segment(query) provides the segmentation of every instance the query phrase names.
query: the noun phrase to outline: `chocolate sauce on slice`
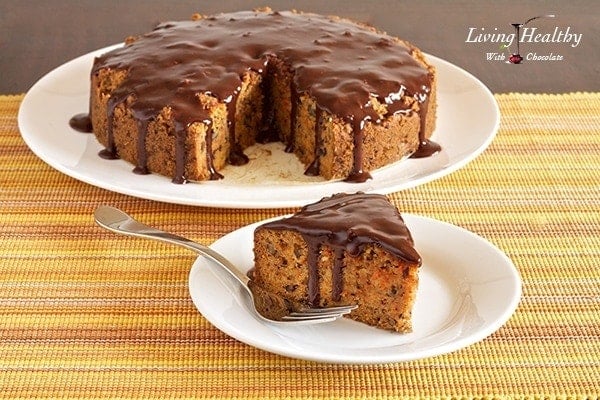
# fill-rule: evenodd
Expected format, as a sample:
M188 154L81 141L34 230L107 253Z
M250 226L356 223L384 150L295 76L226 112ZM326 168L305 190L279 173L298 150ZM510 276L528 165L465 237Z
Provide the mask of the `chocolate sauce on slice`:
M308 280L309 306L319 306L319 282L318 259L322 246L328 246L334 250L335 258L334 263L332 297L339 300L342 292L344 256L359 256L366 245L375 244L384 248L396 256L410 263L421 264L421 258L415 249L412 237L399 212L383 195L358 193L354 194L341 193L325 198L318 202L304 207L297 213L290 217L265 224L257 229L271 229L290 230L300 233L308 245Z
M196 21L162 23L153 31L126 45L105 54L95 60L92 75L106 68L126 72L122 83L110 93L108 104L108 143L105 153L117 158L112 129L115 108L127 102L127 109L138 123L138 138L146 134L140 127L147 127L163 110L170 109L175 128L176 166L173 182L186 182L181 164L187 157L183 137L191 124L212 121L213 116L201 104L199 96L210 96L227 105L229 115L235 114L235 106L244 75L250 71L261 74L264 82L263 95L270 100L271 90L270 62L275 59L284 63L293 74L292 101L305 94L314 99L318 108L351 124L355 138L353 168L347 180L361 182L371 177L362 165L363 130L366 123L380 123L382 119L372 107L373 97L387 106L389 115L408 110L402 96L413 96L425 108L431 86L430 71L412 56L413 49L403 42L355 23L331 17L291 12L252 12L247 11L218 15ZM273 101L266 101L262 107L264 131L258 136L262 141L283 140L273 127ZM241 148L235 139L235 122L228 126L231 141L229 161L236 164L245 162ZM143 170L146 158L144 140L139 140L138 165ZM293 109L291 135L295 134L297 110ZM288 137L286 147L291 150L295 137ZM424 127L421 123L421 142L425 147ZM207 167L212 168L212 154L208 154ZM213 170L211 178L219 174Z

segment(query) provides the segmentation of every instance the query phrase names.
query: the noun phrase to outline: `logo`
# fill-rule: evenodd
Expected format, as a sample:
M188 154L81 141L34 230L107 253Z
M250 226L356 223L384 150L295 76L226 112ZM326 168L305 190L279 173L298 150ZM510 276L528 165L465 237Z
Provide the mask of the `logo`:
M556 50L548 53L538 53L544 45L552 45L554 50L559 46L569 46L574 48L579 46L582 40L582 34L576 32L571 26L563 27L555 26L550 30L534 26L533 22L540 19L556 18L555 14L547 14L529 18L522 22L507 24L508 32L505 32L496 27L491 30L481 27L468 27L465 43L493 43L499 46L496 51L489 51L485 53L486 61L501 61L512 64L520 64L525 61L564 61L564 56ZM531 50L522 55L521 50ZM508 26L513 26L511 31Z

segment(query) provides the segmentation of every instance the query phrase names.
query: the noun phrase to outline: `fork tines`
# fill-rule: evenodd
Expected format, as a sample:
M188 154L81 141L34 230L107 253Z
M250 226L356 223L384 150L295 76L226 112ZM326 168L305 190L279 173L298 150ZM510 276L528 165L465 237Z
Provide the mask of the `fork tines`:
M327 319L334 320L345 315L349 313L353 310L357 308L357 305L351 305L349 306L340 306L321 308L310 308L302 309L299 311L293 312L283 318L283 319L288 320L298 320L296 321L305 320L305 321L312 320L316 320Z

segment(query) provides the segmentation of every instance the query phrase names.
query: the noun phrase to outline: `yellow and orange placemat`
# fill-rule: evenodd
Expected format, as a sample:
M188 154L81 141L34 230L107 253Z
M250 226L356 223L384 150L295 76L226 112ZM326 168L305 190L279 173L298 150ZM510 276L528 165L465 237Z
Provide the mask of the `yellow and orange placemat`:
M495 95L502 113L500 131L487 152L461 170L429 184L388 196L402 211L429 216L467 228L497 245L513 260L523 278L523 294L519 307L507 324L483 341L453 353L405 363L374 365L341 365L313 363L270 354L234 340L212 326L195 309L188 295L187 278L194 255L174 247L110 234L93 224L92 211L100 204L113 204L156 226L188 236L206 244L246 224L294 210L231 210L166 204L117 194L82 183L58 172L39 160L25 145L17 128L17 113L22 96L0 96L0 399L63 398L194 398L235 399L484 398L537 398L588 399L600 397L600 93L574 93L557 95L511 94Z

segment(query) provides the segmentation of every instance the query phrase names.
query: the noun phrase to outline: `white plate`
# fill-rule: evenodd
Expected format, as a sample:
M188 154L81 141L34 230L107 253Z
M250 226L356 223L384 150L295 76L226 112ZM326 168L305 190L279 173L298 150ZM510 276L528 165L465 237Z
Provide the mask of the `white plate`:
M282 326L262 322L249 312L250 300L238 283L214 264L200 256L193 265L189 277L189 287L192 300L200 312L217 328L238 340L261 349L285 356L322 362L341 363L381 363L406 361L448 353L470 345L485 338L503 325L516 309L521 295L521 283L519 275L511 261L504 253L484 239L464 229L429 218L404 214L404 219L412 233L423 262L420 272L420 281L413 312L413 332L408 334L388 332L346 319L339 320L332 323L307 326ZM253 266L253 232L258 223L237 230L216 241L211 247L220 252L246 272Z
M259 155L266 151L259 148L249 157L257 161L241 167L228 166L223 172L225 180L182 185L173 184L170 178L156 175L140 176L132 173L133 166L122 160L105 160L96 155L102 148L93 135L80 133L71 129L68 122L73 115L88 111L89 75L94 57L110 50L113 46L79 57L55 69L42 78L29 90L20 107L18 122L24 140L37 156L56 169L74 178L105 189L142 198L181 204L222 207L249 208L269 208L298 206L312 202L334 193L359 191L385 194L417 186L448 174L464 166L482 152L494 138L499 122L499 111L493 95L480 81L465 71L439 58L427 56L437 68L439 77L437 127L432 139L441 144L443 151L429 158L405 160L373 172L373 179L363 183L329 182L303 177L303 168L293 155L284 153L280 145L271 145L269 149L276 155L268 158Z

